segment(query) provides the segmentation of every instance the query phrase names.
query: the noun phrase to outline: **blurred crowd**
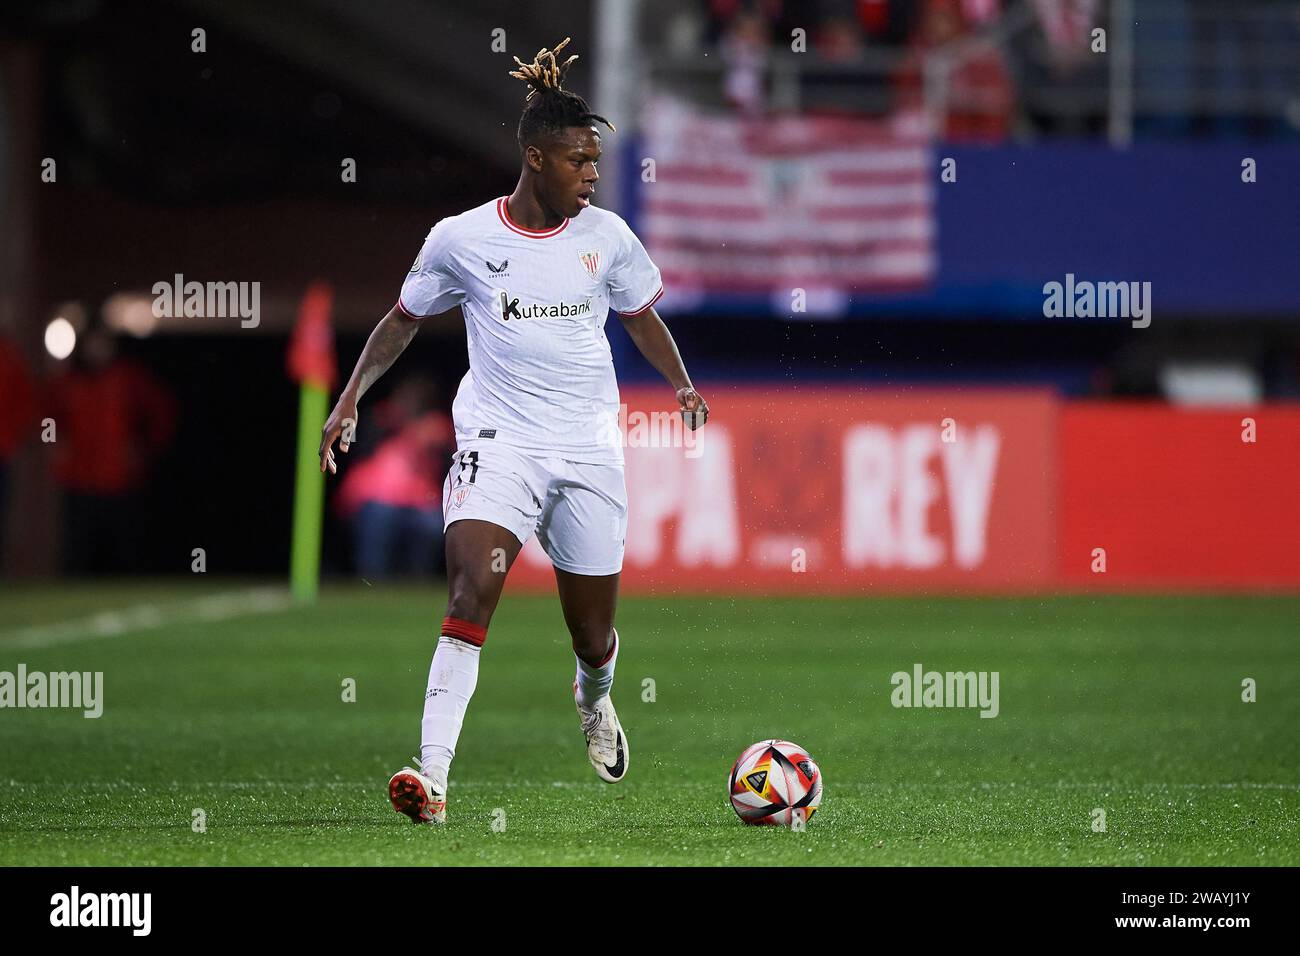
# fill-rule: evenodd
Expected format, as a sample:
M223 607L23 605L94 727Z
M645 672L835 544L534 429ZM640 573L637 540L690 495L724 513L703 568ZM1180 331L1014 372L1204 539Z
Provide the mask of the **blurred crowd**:
M680 54L701 46L718 51L726 65L722 95L735 110L756 114L790 107L767 70L773 54L799 44L815 58L798 76L797 108L803 113L885 113L920 104L923 92L943 96L947 122L943 134L950 140L997 140L1008 135L1016 123L1040 135L1105 133L1110 60L1097 54L1095 30L1108 28L1109 5L1099 0L703 0L698 9L669 26L667 43ZM1295 53L1300 40L1300 20L1294 0L1142 0L1134 5L1132 80L1141 135L1295 135L1296 118L1277 106L1295 92Z
M706 0L705 42L719 50L727 65L724 81L726 102L741 112L757 114L782 105L780 94L764 81L765 66L772 51L798 43L816 58L798 77L798 109L805 113L886 113L920 106L925 91L927 58L942 47L952 53L944 75L947 123L943 134L950 140L997 139L1007 136L1017 108L1016 81L1006 50L988 34L1004 13L1004 0L814 0L810 4L777 0ZM1063 78L1086 68L1089 32L1101 15L1099 0L1043 0L1034 4L1037 30L1050 54L1053 74Z

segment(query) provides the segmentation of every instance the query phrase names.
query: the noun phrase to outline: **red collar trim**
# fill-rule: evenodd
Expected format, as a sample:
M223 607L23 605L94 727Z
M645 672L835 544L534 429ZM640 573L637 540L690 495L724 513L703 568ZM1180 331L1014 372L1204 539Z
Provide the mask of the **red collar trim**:
M548 230L534 230L523 227L513 222L509 215L507 207L507 197L500 197L497 202L497 210L500 220L507 228L516 233L531 238L548 238L557 235L566 228L570 220L566 217L559 226Z

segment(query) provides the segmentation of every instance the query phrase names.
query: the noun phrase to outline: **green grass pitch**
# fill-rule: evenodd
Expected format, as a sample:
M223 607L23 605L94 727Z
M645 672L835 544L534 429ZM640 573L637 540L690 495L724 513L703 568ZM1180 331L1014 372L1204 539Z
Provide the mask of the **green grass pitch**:
M624 598L618 615L622 644L614 698L632 744L630 776L616 787L600 783L588 765L571 698L572 660L556 599L507 593L493 623L451 779L448 826L416 828L388 807L385 782L418 749L421 702L444 595L433 588L332 587L315 607L270 609L234 618L195 599L233 586L132 585L14 589L0 598L0 669L104 671L104 714L96 721L67 710L0 709L0 863L61 865L636 864L1171 865L1300 864L1300 597L809 598L693 597ZM820 761L826 788L821 809L803 832L742 826L726 801L725 775L743 746L772 735L796 740ZM918 662L927 669L1000 672L1000 715L982 720L974 710L892 708L890 675ZM1259 700L1243 703L1241 683L1255 678ZM344 679L356 680L356 702L342 700ZM195 809L205 812L205 833L191 828ZM1093 832L1096 808L1105 811L1105 832ZM91 615L136 607L118 620ZM654 681L654 701L642 700L646 678Z

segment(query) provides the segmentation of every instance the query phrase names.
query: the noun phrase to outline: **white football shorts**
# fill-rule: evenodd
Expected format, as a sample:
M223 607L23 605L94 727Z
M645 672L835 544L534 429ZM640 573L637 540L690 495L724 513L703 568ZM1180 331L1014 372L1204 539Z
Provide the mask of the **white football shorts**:
M444 528L462 519L484 520L510 530L523 545L535 532L542 547L556 568L579 575L607 575L621 572L628 517L623 464L574 462L556 457L542 457L483 438L458 447L443 487Z

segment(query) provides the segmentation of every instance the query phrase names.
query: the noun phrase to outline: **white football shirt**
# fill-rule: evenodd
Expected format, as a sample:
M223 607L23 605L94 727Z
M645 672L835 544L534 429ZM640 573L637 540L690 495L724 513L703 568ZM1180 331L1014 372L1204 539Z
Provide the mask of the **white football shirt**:
M402 287L398 305L402 313L415 321L461 305L466 325L470 369L462 380L452 409L458 445L477 438L490 439L531 452L583 462L623 462L622 440L618 430L619 395L605 325L610 308L627 316L649 309L663 293L660 272L626 222L614 212L591 206L551 230L531 231L511 221L503 197L439 222L430 232Z

